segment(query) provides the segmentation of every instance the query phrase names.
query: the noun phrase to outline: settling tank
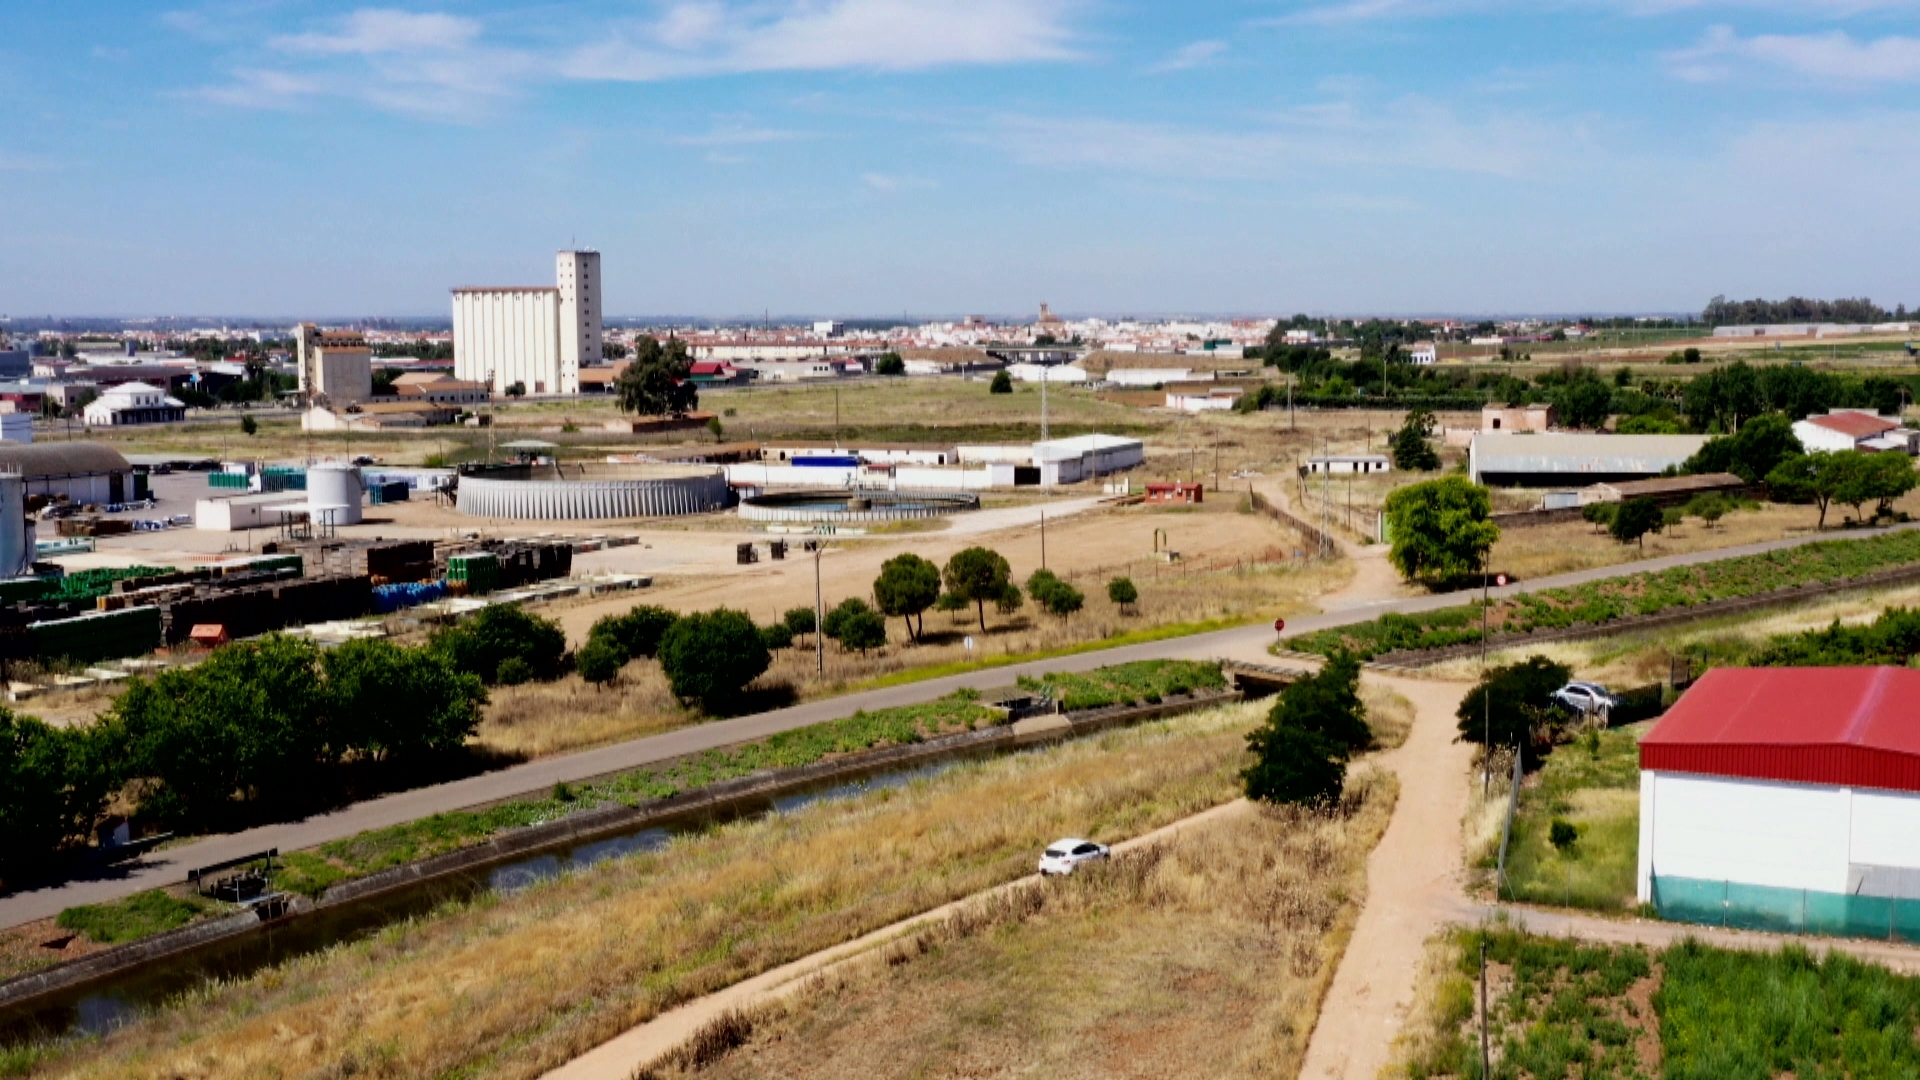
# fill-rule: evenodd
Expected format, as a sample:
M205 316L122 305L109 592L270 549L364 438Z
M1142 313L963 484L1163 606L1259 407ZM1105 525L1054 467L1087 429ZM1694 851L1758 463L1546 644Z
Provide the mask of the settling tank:
M0 471L0 578L20 576L29 572L36 552L34 527L26 519L24 509L25 482L20 471Z
M307 502L314 521L319 523L329 519L336 525L352 525L361 523L364 485L358 466L336 463L323 463L309 467L307 474Z

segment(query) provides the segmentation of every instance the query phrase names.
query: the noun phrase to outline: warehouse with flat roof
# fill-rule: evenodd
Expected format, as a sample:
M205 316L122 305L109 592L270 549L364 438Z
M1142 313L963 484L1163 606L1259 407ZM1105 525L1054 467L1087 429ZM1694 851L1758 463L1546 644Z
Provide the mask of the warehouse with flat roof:
M1681 465L1708 441L1705 435L1647 435L1489 432L1483 431L1473 434L1468 457L1470 475L1474 482L1496 486L1576 486L1646 479Z
M133 467L120 452L104 444L88 441L64 441L34 444L0 442L0 471L19 471L24 481L26 494L66 495L75 504L109 504L130 501L134 490Z

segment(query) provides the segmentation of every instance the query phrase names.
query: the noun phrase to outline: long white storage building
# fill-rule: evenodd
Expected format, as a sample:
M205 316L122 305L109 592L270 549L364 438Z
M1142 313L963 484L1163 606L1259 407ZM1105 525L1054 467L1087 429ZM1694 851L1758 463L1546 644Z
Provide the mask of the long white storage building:
M1920 670L1885 667L1713 669L1688 691L1642 741L1638 896L1670 919L1755 928L1920 940L1920 721Z

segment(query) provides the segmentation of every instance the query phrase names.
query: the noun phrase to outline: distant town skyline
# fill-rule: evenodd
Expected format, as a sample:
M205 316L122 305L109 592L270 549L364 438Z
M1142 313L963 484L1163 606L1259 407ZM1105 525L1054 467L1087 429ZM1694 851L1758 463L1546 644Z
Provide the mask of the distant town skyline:
M1871 297L1889 307L1919 295L1920 212L1907 179L1920 164L1920 0L1565 0L1319 0L1128 6L1107 0L597 0L536 6L490 0L386 7L211 0L173 9L112 0L11 11L0 55L0 312L18 317L116 317L201 312L438 319L456 286L542 284L558 249L579 245L604 253L605 310L743 320L760 311L887 319L1032 312L1043 299L1068 315L1696 313L1709 297Z

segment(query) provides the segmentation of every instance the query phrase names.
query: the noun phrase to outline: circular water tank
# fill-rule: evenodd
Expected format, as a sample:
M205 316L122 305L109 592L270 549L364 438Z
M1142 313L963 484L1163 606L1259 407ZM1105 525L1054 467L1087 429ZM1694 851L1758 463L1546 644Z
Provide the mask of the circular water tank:
M307 471L307 501L310 508L328 508L332 524L337 525L353 525L361 522L364 485L360 470L357 466L333 463L324 463L309 467Z

